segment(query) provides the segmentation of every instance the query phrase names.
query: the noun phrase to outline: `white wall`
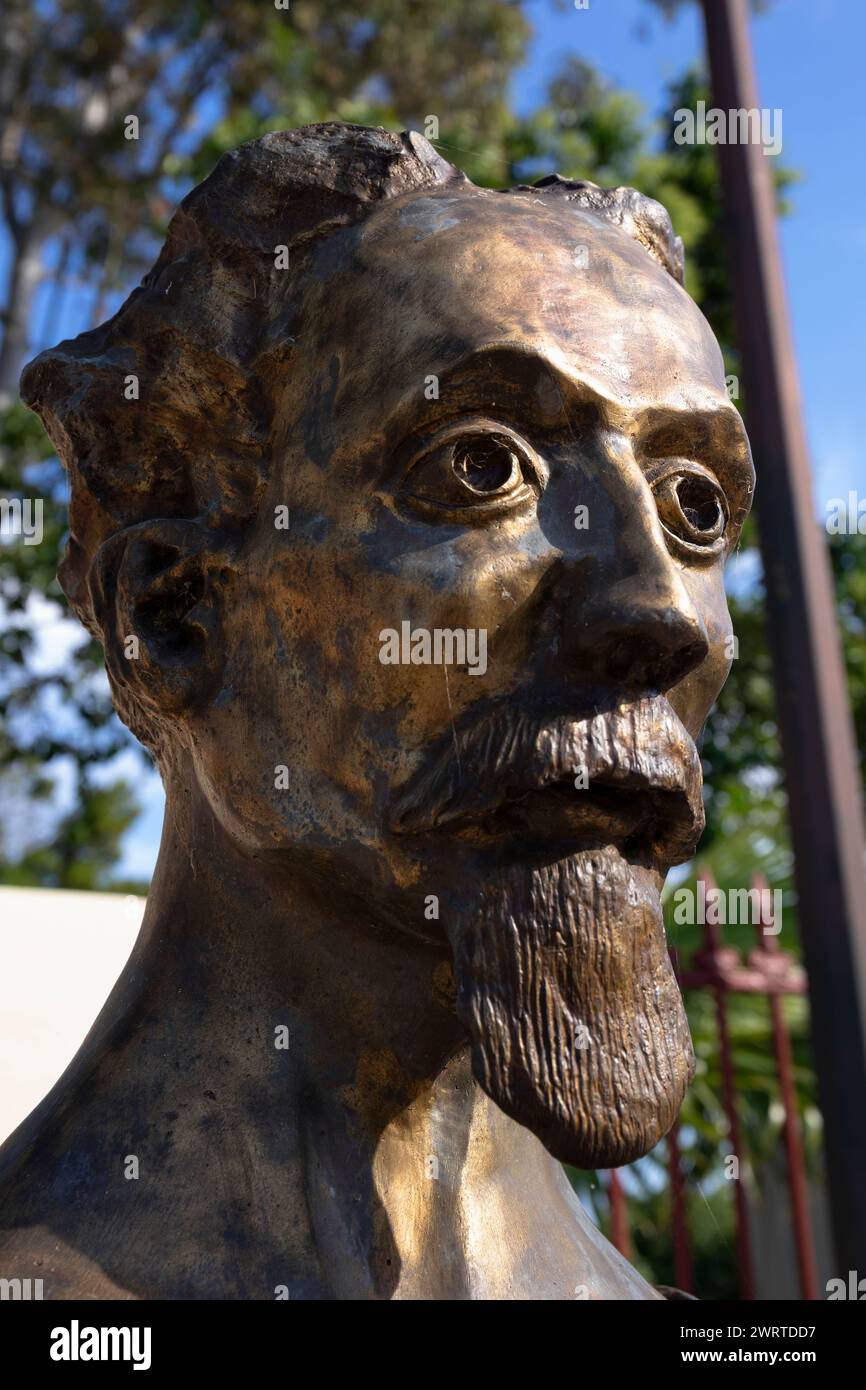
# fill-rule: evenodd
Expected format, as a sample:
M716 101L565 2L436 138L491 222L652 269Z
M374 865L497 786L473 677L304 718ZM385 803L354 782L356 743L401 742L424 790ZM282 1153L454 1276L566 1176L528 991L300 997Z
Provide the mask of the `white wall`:
M0 1143L9 1135L52 1087L80 1046L128 958L144 913L145 898L118 894L0 887Z

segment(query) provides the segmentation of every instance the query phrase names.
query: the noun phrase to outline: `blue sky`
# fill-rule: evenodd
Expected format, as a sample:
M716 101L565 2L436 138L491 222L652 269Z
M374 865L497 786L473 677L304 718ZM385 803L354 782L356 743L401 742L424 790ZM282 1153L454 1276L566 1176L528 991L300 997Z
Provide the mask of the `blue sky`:
M814 466L816 507L823 517L827 500L853 489L866 494L866 463L860 443L860 407L866 358L866 182L863 165L866 40L866 6L859 0L774 0L767 12L753 18L751 29L761 105L782 110L782 163L800 172L803 181L791 191L794 212L781 223L781 241L806 422ZM554 11L547 0L531 0L527 10L536 31L529 60L514 86L517 107L531 108L564 55L575 50L617 85L638 94L650 118L658 115L666 85L702 56L703 35L700 5L686 5L676 20L668 23L646 0L590 0L589 10Z
M753 19L752 31L762 105L783 110L783 164L798 170L803 180L791 193L795 211L782 225L781 238L808 435L814 464L816 513L823 516L828 500L854 489L866 495L866 464L861 454L859 411L866 388L861 378L866 359L864 322L866 271L866 199L862 170L866 5L857 0L775 0L768 12ZM528 61L514 82L513 99L519 109L531 109L543 99L544 86L569 52L579 53L613 83L640 96L649 118L658 116L666 85L701 57L703 39L699 5L687 5L674 22L668 22L645 0L590 0L589 10L554 9L549 0L529 0L528 13L535 30ZM162 794L158 779L144 775L140 760L131 752L111 771L128 773L146 810L127 838L121 873L147 878L155 860L162 818Z

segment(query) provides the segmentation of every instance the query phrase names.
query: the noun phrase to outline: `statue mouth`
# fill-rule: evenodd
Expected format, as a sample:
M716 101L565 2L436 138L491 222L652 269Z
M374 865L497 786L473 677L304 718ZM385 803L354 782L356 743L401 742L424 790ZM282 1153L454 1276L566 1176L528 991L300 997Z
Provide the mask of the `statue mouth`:
M498 708L476 720L411 778L398 797L390 825L396 834L448 833L481 845L519 841L531 849L568 851L608 844L658 865L683 862L692 856L704 826L700 761L693 740L664 697L656 696L618 704L583 717L570 714L545 717Z
M587 787L577 788L573 779L561 779L536 789L506 792L500 804L486 812L465 812L439 818L432 828L452 832L467 840L488 842L517 840L539 849L560 845L567 851L613 844L628 857L644 855L653 861L680 862L691 857L703 828L703 818L695 816L685 786L678 790L644 783L639 779L598 777Z

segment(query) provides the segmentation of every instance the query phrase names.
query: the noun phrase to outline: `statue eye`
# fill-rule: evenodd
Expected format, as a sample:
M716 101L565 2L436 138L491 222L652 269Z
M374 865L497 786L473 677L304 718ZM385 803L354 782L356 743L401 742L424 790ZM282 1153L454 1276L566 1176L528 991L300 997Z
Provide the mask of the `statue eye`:
M411 465L400 492L406 502L429 513L446 514L451 518L463 521L482 520L527 501L537 494L538 469L528 445L511 433L478 427L457 433L428 449Z
M724 548L729 518L729 508L724 492L714 477L706 470L695 465L685 466L678 464L652 480L659 516L664 528L676 541L690 549L704 549L714 554Z
M454 475L474 493L484 496L496 495L523 479L518 458L509 441L502 436L470 436L459 440L452 450L451 466Z

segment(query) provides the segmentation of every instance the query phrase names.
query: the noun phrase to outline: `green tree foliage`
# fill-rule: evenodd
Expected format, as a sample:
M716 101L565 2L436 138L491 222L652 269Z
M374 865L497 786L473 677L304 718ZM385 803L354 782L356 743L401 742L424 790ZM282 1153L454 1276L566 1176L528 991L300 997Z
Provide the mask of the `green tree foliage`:
M9 881L110 887L121 835L136 814L129 788L117 780L97 787L94 777L131 742L112 712L98 646L72 622L64 658L48 670L34 668L39 645L36 623L69 613L55 577L66 524L66 484L40 423L15 401L17 377L26 355L58 337L56 326L71 281L76 286L77 332L99 322L154 258L172 206L226 149L267 130L331 118L422 129L428 115L437 115L469 171L502 170L507 81L524 52L529 29L518 4L483 0L468 8L461 0L382 0L331 7L295 0L287 10L255 0L169 5L159 0L54 0L34 7L28 0L9 0L0 59L0 203L10 256L0 338L0 492L43 502L44 537L40 545L6 544L0 553L0 793L19 812L32 800L34 814L22 818L58 840L49 853L37 844L0 847L0 872ZM71 810L58 828L44 815L59 777L72 775ZM33 323L36 291L54 285ZM128 139L130 115L138 118L138 139ZM72 833L77 816L89 834Z
M85 779L78 785L78 795L72 810L63 816L47 841L35 843L18 856L13 865L0 863L0 882L24 886L57 887L96 890L106 887L108 876L119 856L121 838L137 816L139 810L126 783L119 779L101 787ZM114 881L110 884L114 891L140 891L144 885ZM14 780L12 784L11 805L15 803Z

